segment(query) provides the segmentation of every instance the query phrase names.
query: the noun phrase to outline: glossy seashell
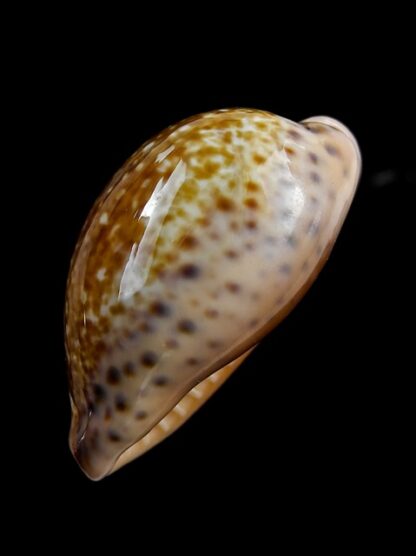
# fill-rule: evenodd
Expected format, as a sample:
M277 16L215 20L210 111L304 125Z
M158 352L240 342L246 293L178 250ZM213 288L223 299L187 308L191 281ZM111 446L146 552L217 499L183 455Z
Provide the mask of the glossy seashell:
M310 286L329 254L353 198L361 167L360 153L355 139L341 123L326 117L315 117L298 124L266 112L243 109L230 109L198 115L169 128L138 150L117 174L93 207L75 250L68 282L66 310L66 343L69 366L72 413L70 449L88 477L97 481L140 455L177 429L229 376L264 335L280 322Z

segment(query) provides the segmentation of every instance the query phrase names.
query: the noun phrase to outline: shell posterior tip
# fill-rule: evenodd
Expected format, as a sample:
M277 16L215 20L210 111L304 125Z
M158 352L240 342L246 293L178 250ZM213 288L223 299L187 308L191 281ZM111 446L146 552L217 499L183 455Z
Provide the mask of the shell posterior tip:
M357 141L355 137L348 127L338 120L334 118L327 116L314 116L301 121L300 123L307 128L310 129L310 125L314 127L319 126L329 127L343 134L344 137L347 138L352 145L355 152L357 168L357 174L356 178L357 182L361 173L362 161L360 149Z

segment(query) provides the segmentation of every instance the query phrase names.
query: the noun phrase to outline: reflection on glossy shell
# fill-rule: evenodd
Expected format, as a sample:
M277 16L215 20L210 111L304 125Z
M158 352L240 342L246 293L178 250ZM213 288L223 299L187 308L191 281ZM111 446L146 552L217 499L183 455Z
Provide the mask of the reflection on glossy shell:
M233 109L199 115L169 128L137 151L121 169L97 201L85 225L72 262L68 284L66 312L66 341L70 370L72 417L70 447L87 476L97 481L149 449L181 425L238 366L253 346L288 313L310 285L329 253L353 197L360 169L360 156L356 142L346 128L332 119L320 117L297 124L272 114L255 110Z

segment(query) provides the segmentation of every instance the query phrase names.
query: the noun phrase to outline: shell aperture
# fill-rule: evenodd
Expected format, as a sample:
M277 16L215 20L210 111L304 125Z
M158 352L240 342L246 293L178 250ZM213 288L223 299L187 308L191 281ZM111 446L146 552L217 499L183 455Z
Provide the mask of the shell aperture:
M195 116L167 129L137 151L116 174L91 211L76 248L69 273L66 307L66 343L69 366L72 414L70 448L87 476L97 481L146 451L179 427L220 386L264 335L278 324L304 294L326 260L351 203L359 177L361 161L357 143L345 126L328 117L315 117L299 124L263 111L232 108Z

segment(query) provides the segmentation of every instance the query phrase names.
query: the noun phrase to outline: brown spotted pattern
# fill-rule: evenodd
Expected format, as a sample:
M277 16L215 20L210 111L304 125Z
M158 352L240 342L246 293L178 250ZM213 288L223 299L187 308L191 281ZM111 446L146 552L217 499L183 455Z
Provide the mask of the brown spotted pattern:
M355 140L345 127L330 118L313 118L300 125L266 112L235 108L199 115L169 128L138 150L117 174L96 203L84 227L73 258L68 283L66 310L66 337L73 417L70 438L71 449L89 478L100 479L155 444L179 426L223 381L212 381L222 367L224 377L237 366L236 360L284 317L309 286L328 254L352 200L360 169L360 156ZM183 410L191 396L195 399L191 409ZM175 414L180 419L169 425Z

